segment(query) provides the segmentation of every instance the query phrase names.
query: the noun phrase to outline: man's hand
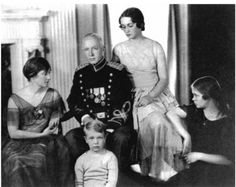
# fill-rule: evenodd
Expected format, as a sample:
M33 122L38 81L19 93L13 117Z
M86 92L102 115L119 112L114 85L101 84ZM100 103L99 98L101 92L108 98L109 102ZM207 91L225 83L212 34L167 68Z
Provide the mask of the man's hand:
M49 123L49 126L52 130L54 127L58 127L60 120L60 118L58 117L56 118L52 118Z
M83 116L82 115L81 121L81 125L85 125L89 122L94 120L90 115L86 114Z

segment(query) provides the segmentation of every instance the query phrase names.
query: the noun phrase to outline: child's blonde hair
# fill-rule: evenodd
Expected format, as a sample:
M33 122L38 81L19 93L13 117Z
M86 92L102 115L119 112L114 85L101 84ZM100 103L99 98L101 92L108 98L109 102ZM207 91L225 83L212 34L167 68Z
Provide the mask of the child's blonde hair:
M86 136L87 134L86 132L89 130L93 130L100 133L104 133L105 136L106 132L106 130L105 132L106 127L104 123L96 119L91 121L90 121L84 125L84 129L83 129Z

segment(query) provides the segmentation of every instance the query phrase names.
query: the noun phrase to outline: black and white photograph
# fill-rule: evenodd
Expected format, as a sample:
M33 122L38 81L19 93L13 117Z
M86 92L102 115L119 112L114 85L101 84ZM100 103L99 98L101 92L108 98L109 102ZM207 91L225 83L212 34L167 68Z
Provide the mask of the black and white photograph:
M5 0L0 3L1 27L0 31L1 43L1 187L214 187L235 187L235 4L229 1L205 3L193 1L188 2L143 0L86 1L82 0L54 1L9 1Z

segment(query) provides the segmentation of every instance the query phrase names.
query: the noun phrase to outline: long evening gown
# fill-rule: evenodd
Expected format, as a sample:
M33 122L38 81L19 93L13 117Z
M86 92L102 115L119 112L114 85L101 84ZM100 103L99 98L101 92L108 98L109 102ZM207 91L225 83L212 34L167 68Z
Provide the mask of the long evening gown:
M63 136L54 134L56 135L50 135L42 138L26 139L11 139L2 150L2 172L3 186L10 187L35 187L62 186L67 187L73 185L72 174L69 169L70 165L70 159L69 150ZM19 122L19 129L21 130L33 132L42 132L48 125L50 119L56 117L62 117L64 107L62 99L56 90L49 88L46 93L40 104L35 107L19 96L13 93L11 97L18 108L8 108L8 121L15 123Z
M130 73L130 77L134 85L135 97L133 110L134 124L134 128L139 130L139 138L140 160L141 158L140 166L142 174L151 176L157 180L165 181L167 180L178 172L175 166L174 159L174 155L181 152L182 147L182 143L180 135L178 135L173 126L166 118L165 113L172 107L178 105L178 103L167 87L158 97L154 98L154 102L144 107L134 107L140 98L148 94L158 82L159 80L157 68L158 68L158 63L154 49L154 45L159 45L158 43L147 38L143 44L135 47L127 41L119 44L115 47L115 53L119 58L120 62L125 65Z

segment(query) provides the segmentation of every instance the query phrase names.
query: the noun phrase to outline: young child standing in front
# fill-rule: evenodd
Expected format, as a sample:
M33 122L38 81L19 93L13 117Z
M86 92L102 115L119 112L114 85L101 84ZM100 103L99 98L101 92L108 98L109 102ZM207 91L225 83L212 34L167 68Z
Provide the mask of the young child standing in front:
M117 182L118 176L118 164L116 156L112 152L107 150L105 147L106 134L105 131L105 125L101 122L97 120L92 120L85 124L84 128L85 136L85 140L88 145L90 149L78 158L75 165L75 176L76 174L75 183L76 187L90 187L94 186L99 187L115 187Z

